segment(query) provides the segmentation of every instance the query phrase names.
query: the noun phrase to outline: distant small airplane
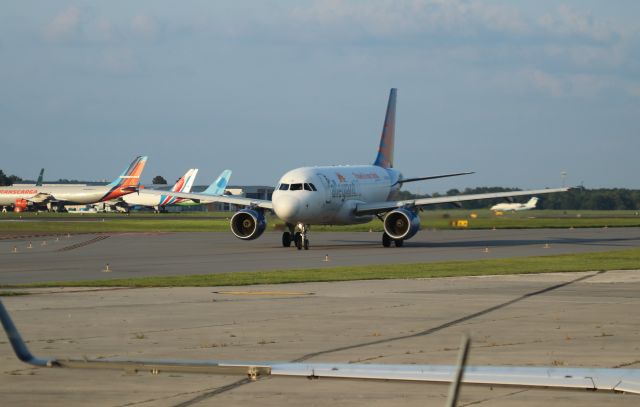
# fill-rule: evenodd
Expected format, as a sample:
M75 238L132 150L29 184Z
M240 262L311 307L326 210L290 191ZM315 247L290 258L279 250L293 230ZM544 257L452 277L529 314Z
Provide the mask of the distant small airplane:
M215 202L224 202L245 207L234 214L230 221L231 231L238 239L249 240L259 238L266 228L265 210L272 210L288 226L282 235L282 245L289 248L293 241L298 250L309 248L309 233L311 225L345 225L367 223L376 217L383 222L382 246L389 247L393 244L398 248L420 230L419 211L426 206L445 203L458 204L463 201L565 192L570 188L545 189L399 200L393 200L393 196L405 183L471 174L466 172L406 178L394 166L394 149L397 89L391 88L385 119L376 158L371 165L360 165L304 167L291 170L282 176L270 200L225 196L216 197ZM201 194L176 193L177 198L208 199Z
M61 358L41 358L33 355L19 333L2 302L0 300L0 319L15 354L23 362L38 367L119 370L130 372L219 374L244 376L254 380L269 376L302 377L310 379L328 378L335 379L352 379L390 381L433 382L447 383L457 381L476 384L583 390L597 390L640 394L640 369L628 368L580 368L513 366L465 366L463 376L459 376L459 367L454 365L382 364L348 363L325 363L258 361L248 362L213 360L171 360L104 358L91 359L86 357L74 359L65 357Z
M503 203L497 204L491 207L490 210L495 211L517 211L530 210L535 208L538 201L538 197L533 197L526 203Z
M147 161L147 157L140 156L135 158L128 168L117 178L106 186L28 186L20 186L0 187L0 206L13 206L15 211L22 211L27 209L29 205L43 206L52 211L64 211L64 205L91 204L111 200L138 190L140 176Z

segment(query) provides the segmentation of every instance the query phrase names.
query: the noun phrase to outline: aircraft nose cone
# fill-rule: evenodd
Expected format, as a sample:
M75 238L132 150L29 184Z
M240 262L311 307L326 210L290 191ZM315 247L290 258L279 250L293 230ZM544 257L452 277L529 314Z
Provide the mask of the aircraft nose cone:
M300 204L298 199L294 197L288 195L284 195L273 201L274 210L277 216L281 219L287 221L295 221L295 217L298 213Z

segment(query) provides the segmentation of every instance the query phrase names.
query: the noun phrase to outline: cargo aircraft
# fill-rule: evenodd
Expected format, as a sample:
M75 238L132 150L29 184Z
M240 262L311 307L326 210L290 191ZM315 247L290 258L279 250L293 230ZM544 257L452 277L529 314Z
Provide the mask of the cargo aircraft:
M387 364L283 362L264 361L184 360L125 359L115 358L67 358L37 357L32 354L15 326L1 300L0 303L0 319L15 354L22 361L35 367L122 370L128 372L220 374L225 375L246 375L251 381L270 376L301 377L312 379L324 378L424 382L450 382L459 380L459 366L449 365ZM496 385L583 390L596 390L640 394L640 369L628 368L588 368L509 366L479 366L465 366L462 382L471 384Z
M63 211L65 205L91 204L111 200L138 190L140 177L146 163L147 157L140 156L135 158L128 168L117 178L106 186L79 186L75 185L61 186L20 186L0 187L0 206L13 206L15 211L24 211L30 206L43 206L52 211Z
M266 228L264 210L271 210L286 223L287 229L282 236L282 246L289 247L293 241L298 249L309 249L309 231L311 225L345 225L367 223L377 216L383 223L382 245L387 248L393 243L397 248L417 233L420 228L419 211L426 206L445 203L458 204L464 201L565 192L568 188L547 189L449 196L403 200L393 200L393 196L405 183L470 174L469 172L406 178L394 166L394 151L397 89L393 88L390 92L386 114L377 155L373 163L369 165L325 166L296 168L286 173L280 178L271 200L264 200L225 196L214 200L245 207L234 214L230 221L231 232L239 239L250 240L258 238ZM196 199L207 198L199 194L175 193L177 197Z

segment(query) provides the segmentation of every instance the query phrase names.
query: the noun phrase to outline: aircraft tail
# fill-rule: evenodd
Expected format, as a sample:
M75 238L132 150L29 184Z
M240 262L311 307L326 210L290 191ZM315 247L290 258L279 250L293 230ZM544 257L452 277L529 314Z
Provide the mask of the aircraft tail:
M138 187L141 174L143 170L147 160L147 156L137 156L129 166L119 177L112 181L109 185L111 187L118 187L122 188L133 187Z
M182 192L189 193L194 182L199 169L189 169L176 183L171 190L173 192Z
M540 198L534 197L533 197L527 202L526 206L531 208L535 208L539 199Z
M396 101L397 89L393 87L390 92L386 114L377 156L374 165L386 168L393 168L393 157L394 147L396 112Z
M215 196L223 195L229 181L232 171L227 169L220 174L220 176L202 193L209 195L217 195Z
M45 169L43 167L40 171L38 178L36 182L35 186L42 186L43 184L43 177Z

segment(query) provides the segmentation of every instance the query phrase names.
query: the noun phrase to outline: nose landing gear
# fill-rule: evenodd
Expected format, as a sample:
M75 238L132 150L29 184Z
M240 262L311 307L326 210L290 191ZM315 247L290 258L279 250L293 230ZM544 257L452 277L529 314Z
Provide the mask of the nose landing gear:
M282 243L283 247L290 247L291 243L293 242L298 250L302 250L303 247L307 251L309 248L309 241L308 237L309 229L309 225L301 224L294 225L290 224L286 224L290 231L285 231L282 236Z

